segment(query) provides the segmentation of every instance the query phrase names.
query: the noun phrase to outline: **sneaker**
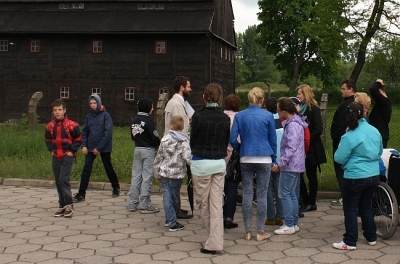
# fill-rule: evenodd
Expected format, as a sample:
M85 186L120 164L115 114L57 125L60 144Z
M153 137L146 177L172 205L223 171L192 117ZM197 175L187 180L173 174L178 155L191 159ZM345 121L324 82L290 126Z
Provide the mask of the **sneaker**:
M331 206L339 206L339 207L343 206L343 200L341 197L340 199L332 201L331 202Z
M112 194L112 198L115 198L120 196L120 189L118 188L114 189L113 188Z
M139 209L141 214L152 214L160 212L160 210L159 209L152 206L148 206L147 208Z
M300 231L300 227L297 225L294 226L295 232L299 232Z
M373 246L375 246L377 243L377 241L368 241L368 245Z
M291 235L296 233L295 227L289 227L285 225L282 226L278 229L274 231L275 234L280 235Z
M356 247L354 246L350 246L345 243L342 240L341 242L335 243L332 244L333 248L341 250L356 250Z
M62 215L66 218L71 218L73 214L73 210L72 205L67 205L63 208L65 209L64 211L64 215Z
M258 234L257 232L256 239L258 241L263 241L269 238L270 236L271 238L271 235L265 232L259 232Z
M220 254L218 251L214 250L208 250L204 248L201 248L200 251L202 254L206 254L215 255Z
M74 203L78 203L84 201L85 201L85 195L83 195L79 193L78 193L74 195L73 200Z
M237 226L239 225L231 220L224 220L223 225L224 223L224 228L227 229L231 229L239 227Z
M56 212L54 213L54 217L63 217L64 215L64 213L65 209L63 208L58 208Z
M184 225L181 224L177 222L176 221L175 225L174 225L170 227L169 226L169 231L173 232L182 230L184 229Z

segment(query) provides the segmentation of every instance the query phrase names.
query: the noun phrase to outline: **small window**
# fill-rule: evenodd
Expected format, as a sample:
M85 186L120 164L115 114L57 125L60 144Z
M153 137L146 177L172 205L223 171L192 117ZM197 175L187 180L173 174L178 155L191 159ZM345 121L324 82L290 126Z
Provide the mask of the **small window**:
M70 87L66 86L64 86L60 88L60 99L69 99L70 97Z
M221 46L220 51L220 57L222 61L223 58L223 49Z
M155 44L155 53L158 54L166 54L167 52L167 46L166 41L156 41Z
M8 50L9 44L8 40L0 40L0 52L7 52Z
M92 45L92 51L94 54L98 54L103 53L103 41L99 40L93 40Z
M91 94L95 94L101 96L102 91L101 88L92 88L92 90Z
M40 40L31 40L30 43L30 52L33 53L39 53L40 51Z
M158 3L141 3L137 5L137 9L140 10L164 10L165 8L164 4Z
M126 87L125 90L125 101L134 101L135 99L135 88L133 87Z
M225 47L225 60L228 60L228 49L229 48Z

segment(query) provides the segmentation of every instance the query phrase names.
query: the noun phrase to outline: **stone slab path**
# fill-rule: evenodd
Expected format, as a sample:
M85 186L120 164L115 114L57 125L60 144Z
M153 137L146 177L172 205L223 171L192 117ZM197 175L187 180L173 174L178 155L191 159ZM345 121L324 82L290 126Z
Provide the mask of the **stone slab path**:
M367 264L371 263L400 264L400 231L390 240L379 240L376 246L368 246L360 233L358 250L346 253L331 249L331 243L340 239L343 232L343 217L340 209L330 207L328 202L320 202L318 211L306 214L305 218L301 219L301 232L292 236L272 236L267 242L247 241L243 240L243 228L240 206L237 211L237 220L241 226L237 229L225 231L225 254L218 256L203 255L199 252L200 244L205 238L205 233L198 218L180 221L185 225L185 230L177 232L170 232L163 226L164 220L163 212L153 215L143 215L137 212L133 213L126 211L126 195L112 199L110 191L89 191L85 202L75 205L75 213L73 219L55 218L52 215L57 206L55 190L42 188L18 188L10 186L0 186L0 264L6 263L21 264L26 263L57 264L88 263L100 264L113 263L170 263L189 264L224 263L228 264L243 263L285 264L298 263L354 263ZM162 206L161 195L153 195L153 202L158 207ZM273 227L268 227L268 231L272 231Z

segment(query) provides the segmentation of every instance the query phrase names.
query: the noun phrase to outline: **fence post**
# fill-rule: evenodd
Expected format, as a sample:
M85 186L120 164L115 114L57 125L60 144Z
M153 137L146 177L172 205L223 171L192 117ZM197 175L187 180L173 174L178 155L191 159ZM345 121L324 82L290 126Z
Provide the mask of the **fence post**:
M323 122L323 131L322 138L324 145L326 142L326 129L327 117L326 112L327 114L328 100L328 95L327 93L323 93L321 97L320 106L322 122Z
M165 126L165 122L164 113L165 107L168 101L169 89L167 88L161 88L159 91L159 95L157 103L156 114L156 128L158 132L160 137L163 137L164 133Z
M37 125L38 121L37 107L39 103L43 96L43 93L41 92L35 92L31 97L28 106L28 114L27 112L28 125L31 129L32 128Z

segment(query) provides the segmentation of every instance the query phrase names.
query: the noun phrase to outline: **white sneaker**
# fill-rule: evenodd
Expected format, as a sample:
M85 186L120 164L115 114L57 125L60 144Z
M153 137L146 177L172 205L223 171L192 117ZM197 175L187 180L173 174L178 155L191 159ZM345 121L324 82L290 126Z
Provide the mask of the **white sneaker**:
M354 246L350 246L345 243L342 240L341 242L335 243L332 244L333 248L341 250L356 250L356 247Z
M368 245L373 246L375 246L377 243L377 241L368 241Z
M295 227L289 227L285 225L282 226L278 229L274 231L275 234L280 235L291 235L296 233Z
M294 228L296 232L299 232L300 231L300 227L297 225L295 225Z

